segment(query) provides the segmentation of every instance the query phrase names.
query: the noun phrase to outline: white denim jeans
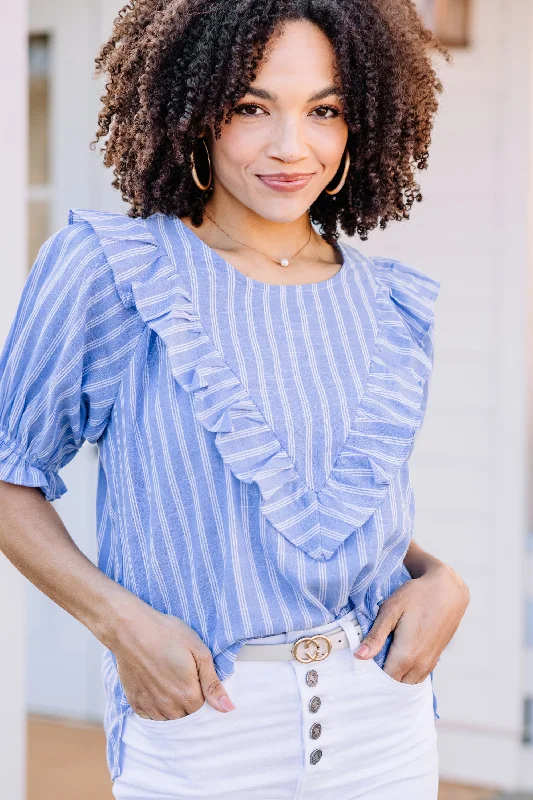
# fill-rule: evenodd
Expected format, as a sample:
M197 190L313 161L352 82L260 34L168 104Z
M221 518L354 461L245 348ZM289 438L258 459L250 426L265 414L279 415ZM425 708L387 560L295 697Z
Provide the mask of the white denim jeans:
M223 714L205 702L199 710L176 720L149 720L130 712L125 722L121 747L121 774L112 784L115 800L301 800L357 800L438 800L438 754L430 675L420 684L399 683L384 672L374 660L361 661L352 655L360 642L349 619L356 617L352 611L340 620L304 631L296 631L249 641L264 643L288 642L312 633L325 633L342 626L350 639L350 647L332 651L324 661L308 664L295 661L235 661L235 672L223 682L236 709ZM319 677L315 686L307 684L308 670L315 669Z

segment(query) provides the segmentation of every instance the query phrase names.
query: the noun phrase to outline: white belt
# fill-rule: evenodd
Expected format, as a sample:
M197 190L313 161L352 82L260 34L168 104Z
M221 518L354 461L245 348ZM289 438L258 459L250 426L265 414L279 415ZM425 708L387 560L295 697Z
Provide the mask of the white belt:
M324 634L318 634L302 637L293 642L273 644L245 643L238 652L237 660L263 660L267 661L276 660L296 659L301 663L308 663L322 661L334 650L340 649L349 646L348 636L343 628L339 628ZM363 637L361 626L354 619L350 621L360 642Z

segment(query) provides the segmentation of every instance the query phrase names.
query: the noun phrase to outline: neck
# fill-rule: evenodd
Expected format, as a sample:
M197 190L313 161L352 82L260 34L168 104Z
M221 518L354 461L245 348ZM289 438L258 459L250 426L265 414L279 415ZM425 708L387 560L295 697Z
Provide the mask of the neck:
M241 250L243 246L234 240L239 240L247 245L267 252L272 258L281 259L289 257L300 247L304 246L309 239L311 232L310 246L317 234L312 230L308 211L295 220L287 222L279 222L266 219L241 203L235 201L229 202L219 196L215 190L206 205L206 212L223 230L218 229L208 218L207 223L211 225L210 236L215 246L228 250Z

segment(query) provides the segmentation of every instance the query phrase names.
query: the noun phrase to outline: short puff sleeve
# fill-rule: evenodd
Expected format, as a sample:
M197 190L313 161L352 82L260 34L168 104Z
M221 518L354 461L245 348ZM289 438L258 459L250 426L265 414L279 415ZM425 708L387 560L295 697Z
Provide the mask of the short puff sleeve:
M53 502L68 490L58 473L78 452L85 440L95 443L102 435L108 423L123 374L128 365L143 329L143 324L136 314L125 308L116 289L113 274L98 239L90 225L75 221L61 229L43 244L24 285L18 307L0 356L0 480L21 485L40 488L46 499Z

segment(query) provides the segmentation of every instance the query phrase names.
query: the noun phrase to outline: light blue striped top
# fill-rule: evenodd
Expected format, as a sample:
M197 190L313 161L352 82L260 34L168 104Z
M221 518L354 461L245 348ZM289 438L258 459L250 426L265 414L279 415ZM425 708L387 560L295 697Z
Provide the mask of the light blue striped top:
M260 283L238 272L177 218L156 214L145 220L82 209L70 211L69 224L44 243L28 278L0 360L0 480L40 488L49 501L60 497L67 489L58 473L87 440L99 444L97 511L98 565L105 573L162 612L178 616L195 629L211 650L219 678L229 677L244 639L325 624L354 608L366 636L381 602L410 577L403 561L413 530L415 506L407 462L424 416L433 357L434 305L441 284L397 260L365 257L351 245L340 243L344 263L332 278L313 284L283 286ZM102 667L107 698L105 721L108 763L113 780L120 774L119 747L124 716L131 710L119 679L113 654L106 650ZM375 659L382 667L393 635Z

